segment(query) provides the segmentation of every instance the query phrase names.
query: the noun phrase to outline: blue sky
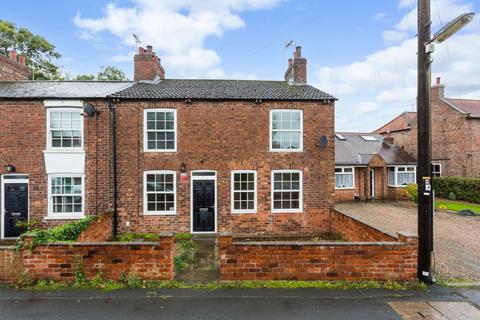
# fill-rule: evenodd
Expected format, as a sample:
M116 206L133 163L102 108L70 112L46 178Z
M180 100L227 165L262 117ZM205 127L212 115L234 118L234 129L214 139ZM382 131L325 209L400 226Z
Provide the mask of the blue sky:
M3 3L0 18L8 20L42 35L55 45L63 56L59 63L71 74L94 73L103 65L115 65L132 77L132 56L135 51L132 33L137 33L145 46L152 43L167 71L167 77L281 79L292 51L283 47L284 41L293 40L303 47L303 54L308 60L309 83L338 97L336 116L336 129L347 131L371 131L404 110L411 110L415 100L415 36L414 15L416 0L313 1L299 0L220 0L200 1L196 0L50 1L22 1ZM433 76L441 76L447 87L446 93L453 96L480 98L480 68L477 56L480 51L480 25L477 20L446 44L438 48L435 57ZM437 29L460 12L476 10L480 7L480 0L432 0L433 29Z

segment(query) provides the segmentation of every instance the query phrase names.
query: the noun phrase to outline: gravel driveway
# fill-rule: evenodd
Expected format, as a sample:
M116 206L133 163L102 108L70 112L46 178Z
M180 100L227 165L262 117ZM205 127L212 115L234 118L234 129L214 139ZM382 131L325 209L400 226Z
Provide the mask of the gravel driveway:
M454 214L441 212L437 212L434 218L434 251L436 266L436 275L445 278L456 278L476 280L480 280L480 217L465 217ZM402 231L407 231L417 233L417 208L409 202L398 201L400 202L380 202L372 203L368 202L344 203L337 203L335 207L341 211L353 214L359 219L382 229L393 232Z

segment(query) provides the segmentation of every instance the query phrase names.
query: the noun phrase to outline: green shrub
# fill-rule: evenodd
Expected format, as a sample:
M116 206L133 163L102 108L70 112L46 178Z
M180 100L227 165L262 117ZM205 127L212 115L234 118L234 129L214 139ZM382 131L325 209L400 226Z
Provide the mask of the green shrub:
M156 234L152 233L128 233L126 234L121 234L117 236L116 240L120 242L130 242L139 240L144 241L153 242L157 241L160 237Z
M192 238L192 234L190 233L176 233L174 237L176 241L189 240Z
M90 224L99 217L95 215L90 215L81 220L70 222L66 224L46 229L35 229L22 234L17 241L16 244L17 249L23 248L25 238L33 238L32 248L38 245L43 244L62 241L62 242L75 241L81 233L90 226Z
M404 189L404 190L408 195L412 201L418 204L418 185L416 184L408 184Z
M480 178L447 177L433 177L433 189L434 187L436 197L447 199L450 199L451 192L455 195L455 200L460 200L473 203L480 203Z
M456 200L456 196L454 192L449 192L448 197L448 199L454 201Z
M191 236L186 239L176 239L176 246L174 260L174 266L176 271L181 271L189 269L196 261L196 254L198 251L198 247L196 243L192 240Z

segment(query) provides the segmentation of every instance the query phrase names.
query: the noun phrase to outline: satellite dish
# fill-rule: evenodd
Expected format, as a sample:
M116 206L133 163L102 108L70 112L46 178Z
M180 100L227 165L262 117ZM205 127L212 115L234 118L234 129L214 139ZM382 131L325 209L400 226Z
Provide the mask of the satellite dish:
M326 136L324 135L320 137L319 144L318 146L322 149L325 149L328 145L328 140Z
M88 115L90 117L94 117L96 113L95 107L90 103L86 103L83 108L84 113Z

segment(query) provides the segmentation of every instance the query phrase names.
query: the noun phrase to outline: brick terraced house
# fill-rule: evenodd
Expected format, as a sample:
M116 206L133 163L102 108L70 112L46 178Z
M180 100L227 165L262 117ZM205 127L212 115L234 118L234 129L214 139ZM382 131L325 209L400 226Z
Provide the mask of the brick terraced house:
M41 226L56 225L91 214L113 210L115 219L114 227L118 233L135 232L172 232L254 234L308 234L328 232L330 228L330 211L334 203L334 106L335 98L307 84L306 60L298 47L289 62L284 81L212 80L185 80L165 79L165 71L150 45L135 55L135 81L116 82L80 81L32 81L9 77L6 66L1 68L0 95L1 238L18 237L20 230L15 226L18 220L37 220ZM19 66L7 60L8 65Z
M445 86L441 82L440 78L436 78L436 83L431 89L432 121L432 175L437 176L451 176L480 177L480 100L446 98L444 94ZM404 112L374 132L391 139L411 155L417 157L417 135L416 112Z
M391 140L379 134L363 133L349 133L337 132L335 147L335 192L337 201L375 199L392 199L403 197L402 188L411 183L416 183L416 160L399 146L393 144Z

